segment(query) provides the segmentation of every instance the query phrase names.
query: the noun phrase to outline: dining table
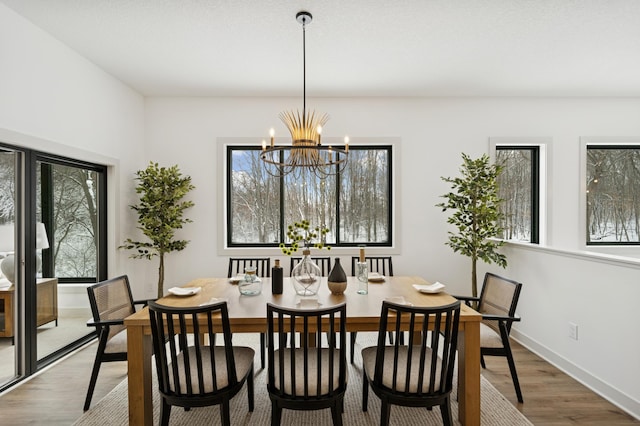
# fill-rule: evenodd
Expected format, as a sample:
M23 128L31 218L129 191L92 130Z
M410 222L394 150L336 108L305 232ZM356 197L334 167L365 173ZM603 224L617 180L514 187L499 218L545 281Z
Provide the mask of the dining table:
M368 294L359 294L356 277L347 277L347 289L340 295L332 294L328 289L327 278L323 278L317 294L312 296L299 296L294 290L289 278L284 278L283 294L272 294L270 278L262 278L262 292L254 296L240 295L237 284L228 278L197 278L183 285L181 295L170 294L157 300L160 304L176 307L196 306L218 300L227 301L231 333L261 333L267 330L266 304L270 303L291 308L304 308L310 299L316 300L317 306L325 307L344 302L348 305L346 327L348 332L378 331L382 301L387 300L402 300L415 306L441 306L454 302L455 298L444 290L437 293L420 293L413 285L429 285L428 281L418 276L384 277L376 282L368 282ZM152 368L153 349L148 308L145 308L124 319L127 332L128 358L128 405L130 425L153 425ZM481 314L462 303L459 325L458 344L458 412L460 423L464 425L480 425L480 330ZM192 296L186 289L200 287Z

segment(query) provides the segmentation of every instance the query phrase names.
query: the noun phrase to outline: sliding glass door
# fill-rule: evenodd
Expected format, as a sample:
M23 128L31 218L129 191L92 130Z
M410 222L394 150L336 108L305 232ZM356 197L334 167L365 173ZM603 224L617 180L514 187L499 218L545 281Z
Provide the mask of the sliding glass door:
M0 145L0 258L0 357L0 390L12 382L33 374L37 370L70 351L91 337L92 330L85 325L91 315L85 286L106 278L106 168L102 166L14 147Z
M105 201L106 184L104 167L39 156L36 162L36 204L37 208L36 249L42 257L41 268L36 271L37 337L37 356L39 361L83 337L93 330L86 327L86 320L91 317L85 286L98 281L98 277L106 275L100 268L106 267L106 258L100 261L100 255L104 255L100 242L104 238L101 229L106 222L99 212Z

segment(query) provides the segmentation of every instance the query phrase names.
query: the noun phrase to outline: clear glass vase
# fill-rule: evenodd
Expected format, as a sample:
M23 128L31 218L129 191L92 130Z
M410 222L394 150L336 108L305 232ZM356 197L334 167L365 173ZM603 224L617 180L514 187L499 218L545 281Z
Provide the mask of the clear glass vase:
M310 250L304 250L302 259L293 269L291 273L292 281L295 290L298 295L305 296L309 296L316 295L320 286L321 276L321 270L310 257Z

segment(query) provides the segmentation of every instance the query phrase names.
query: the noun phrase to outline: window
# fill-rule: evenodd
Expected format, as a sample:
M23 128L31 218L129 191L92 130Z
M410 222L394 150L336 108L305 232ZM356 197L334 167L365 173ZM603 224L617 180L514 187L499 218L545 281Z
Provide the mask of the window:
M342 173L322 179L305 170L279 178L269 175L260 158L261 148L253 146L227 146L227 246L232 247L277 247L280 242L285 241L286 225L305 218L314 226L326 226L330 231L326 236L326 243L333 246L355 246L362 243L371 246L392 246L392 219L391 215L392 185L392 147L388 145L351 146L348 163Z
M502 166L503 170L498 178L499 190L499 195L502 200L501 209L504 215L504 221L502 225L504 232L503 239L535 243L539 243L540 180L539 178L540 146L496 145L496 163Z
M595 245L602 244L611 245L640 244L640 145L587 145L586 158L586 205L587 245Z
M105 222L100 215L99 207L104 204L106 189L104 168L96 165L80 163L42 157L41 161L37 160L38 192L38 219L45 224L52 249L43 252L43 273L47 276L55 276L62 282L97 282L100 275L98 269L105 260L99 261L98 254L105 251L100 249L99 225Z

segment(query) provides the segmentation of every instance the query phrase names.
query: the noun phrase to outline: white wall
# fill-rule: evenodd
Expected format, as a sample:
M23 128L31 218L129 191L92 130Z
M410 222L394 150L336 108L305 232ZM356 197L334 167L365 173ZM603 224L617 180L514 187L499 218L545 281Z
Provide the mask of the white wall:
M603 258L551 249L535 249L522 245L510 245L505 251L510 262L506 272L492 268L493 272L506 274L524 282L517 311L523 318L514 331L513 336L529 348L618 405L640 418L640 341L638 337L638 301L640 297L640 270L637 263L607 260ZM578 340L569 339L569 323L578 324Z
M454 253L444 244L447 238L446 215L434 206L449 188L439 177L457 175L463 151L475 157L488 152L489 137L548 137L553 140L548 148L549 166L549 245L558 250L575 252L582 249L584 238L578 224L579 194L579 137L584 136L640 136L640 99L529 99L511 98L369 99L312 99L307 102L318 111L328 112L332 117L323 130L326 137L349 135L353 138L392 137L400 139L396 152L396 233L398 245L393 249L395 274L422 276L428 280L445 282L453 293L469 293L470 266L468 259ZM633 314L640 291L632 277L640 277L638 263L602 263L590 258L568 256L559 252L508 248L510 267L505 271L496 271L525 283L520 308L524 321L516 327L519 339L567 370L569 365L581 374L571 373L600 390L640 418L640 389L633 379L638 377L638 345ZM185 251L168 255L166 285L180 284L197 277L226 274L228 253L216 249L224 236L217 228L223 219L221 206L223 183L219 178L224 159L217 145L217 138L251 137L258 145L273 125L280 136L287 132L277 118L281 110L299 107L300 99L276 98L154 98L146 100L146 149L151 159L168 165L178 164L184 173L192 176L196 189L191 196L197 205L187 213L194 221L182 230L181 237L192 240ZM577 342L568 340L568 321L579 324L580 336ZM602 321L603 311L614 309L616 321ZM349 250L333 249L332 256L350 256ZM640 257L640 249L625 249L625 255ZM601 356L606 353L617 356L614 364ZM265 254L283 258L277 250L266 250Z
M128 260L126 253L115 249L132 227L128 205L136 199L133 188L129 183L135 171L145 164L143 140L144 128L144 98L137 93L74 52L5 6L0 4L0 94L0 142L67 156L109 166L109 247L109 268L111 276L133 269L145 272L141 265ZM130 224L123 229L120 224L124 219Z

